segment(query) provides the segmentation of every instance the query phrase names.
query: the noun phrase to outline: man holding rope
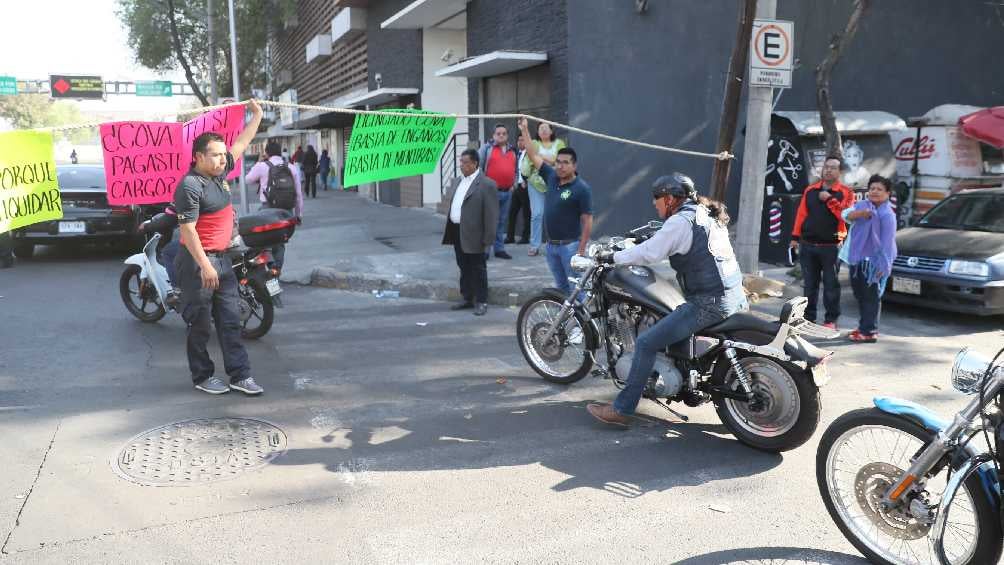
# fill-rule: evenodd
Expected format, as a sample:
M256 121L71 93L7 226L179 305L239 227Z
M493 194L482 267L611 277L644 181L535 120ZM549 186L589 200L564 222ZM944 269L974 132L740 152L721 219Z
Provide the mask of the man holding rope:
M571 292L569 278L572 274L570 262L575 254L584 255L591 233L593 216L590 186L577 176L577 155L570 146L558 150L554 168L547 164L539 154L533 143L527 143L526 155L547 186L544 220L549 238L546 243L546 258L557 287L566 295ZM517 122L524 139L530 139L526 117Z
M250 121L228 150L222 136L214 132L203 133L193 141L192 167L178 185L174 198L181 234L181 247L174 263L181 289L181 313L188 326L187 355L192 379L197 389L210 394L222 394L236 389L250 395L262 394L263 390L252 377L247 351L241 341L238 284L226 251L232 240L235 218L230 189L225 178L257 132L262 118L262 108L252 99L248 104L253 112ZM207 349L212 319L223 354L225 370L230 378L229 386L214 374L215 367Z

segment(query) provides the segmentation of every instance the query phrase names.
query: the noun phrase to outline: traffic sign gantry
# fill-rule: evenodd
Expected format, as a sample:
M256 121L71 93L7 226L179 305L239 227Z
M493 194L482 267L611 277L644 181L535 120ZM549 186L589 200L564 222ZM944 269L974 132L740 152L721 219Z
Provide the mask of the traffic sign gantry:
M104 83L101 76L85 75L50 75L50 94L52 98L104 99L105 91Z
M767 20L755 19L753 25L751 42L750 73L749 85L791 88L791 84L794 55L793 51L794 27L793 22L778 20Z
M173 96L172 85L171 81L137 81L135 84L135 92L136 96L148 96L169 97Z

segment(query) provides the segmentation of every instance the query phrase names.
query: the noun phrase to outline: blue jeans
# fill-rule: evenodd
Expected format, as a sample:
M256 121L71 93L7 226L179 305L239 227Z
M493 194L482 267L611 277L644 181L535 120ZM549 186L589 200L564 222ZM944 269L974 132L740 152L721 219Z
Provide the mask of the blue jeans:
M859 304L860 316L858 330L864 334L872 334L877 333L881 309L881 297L879 291L879 287L877 283L869 285L867 281L865 262L862 262L860 266L850 266L850 278L853 292Z
M630 415L634 413L653 370L656 354L671 345L686 339L698 331L714 324L737 312L745 310L749 307L741 287L724 298L714 297L691 297L683 304L637 337L631 366L626 385L614 400L613 407L619 414Z
M505 250L504 239L505 241L508 220L509 210L511 202L511 191L506 191L498 190L499 212L494 249L495 253L501 252Z
M546 194L541 192L529 185L528 191L530 202L531 217L530 218L530 244L531 248L539 248L542 243L543 219L546 200Z
M546 249L546 259L550 270L555 280L555 284L562 292L566 296L570 293L572 289L568 279L573 273L570 264L571 258L578 252L579 241L577 240L564 245L557 245L548 243Z
M175 237L162 249L161 253L162 263L173 286L179 286L174 265L175 259L179 251L180 243L179 239Z

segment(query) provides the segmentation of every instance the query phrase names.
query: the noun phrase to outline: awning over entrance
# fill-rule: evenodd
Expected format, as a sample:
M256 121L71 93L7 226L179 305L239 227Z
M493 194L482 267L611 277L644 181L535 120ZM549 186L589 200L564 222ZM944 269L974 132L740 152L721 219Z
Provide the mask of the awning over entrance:
M417 88L380 88L366 92L345 100L343 103L345 107L356 108L367 106L376 106L389 103L401 97L412 96L419 94L420 90Z
M296 128L303 129L331 129L344 127L352 124L355 116L352 114L333 112L327 112L308 116L300 119L294 124Z
M467 58L437 71L435 76L462 77L475 78L500 75L513 72L540 65L548 61L547 53L539 52L507 51L495 51L487 54Z
M981 110L961 117L958 122L964 133L968 136L982 142L998 148L1004 148L1004 105Z
M381 23L381 29L424 29L436 27L443 29L466 29L466 18L455 17L464 13L469 0L416 0Z
M887 112L877 111L839 111L834 113L837 129L842 134L856 134L860 135L885 133L906 128L906 121L895 115ZM824 135L818 111L777 111L776 115L786 118L792 123L800 135L815 136Z

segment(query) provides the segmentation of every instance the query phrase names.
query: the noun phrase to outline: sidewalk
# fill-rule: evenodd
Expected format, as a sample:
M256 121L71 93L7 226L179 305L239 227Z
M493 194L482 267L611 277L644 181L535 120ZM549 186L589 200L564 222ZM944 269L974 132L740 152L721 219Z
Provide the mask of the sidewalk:
M321 191L316 199L306 199L303 221L287 248L282 282L327 287L363 292L395 289L403 297L449 301L460 300L457 268L452 247L441 244L446 218L430 209L402 208L376 203L351 192ZM543 255L528 257L526 245L506 245L513 260L491 259L488 263L489 303L502 306L518 305L543 288L555 285ZM761 295L798 295L799 289L784 286L791 280L785 273L787 269L763 265L763 279L747 277L746 286ZM672 269L665 263L656 268L664 275L673 277Z

